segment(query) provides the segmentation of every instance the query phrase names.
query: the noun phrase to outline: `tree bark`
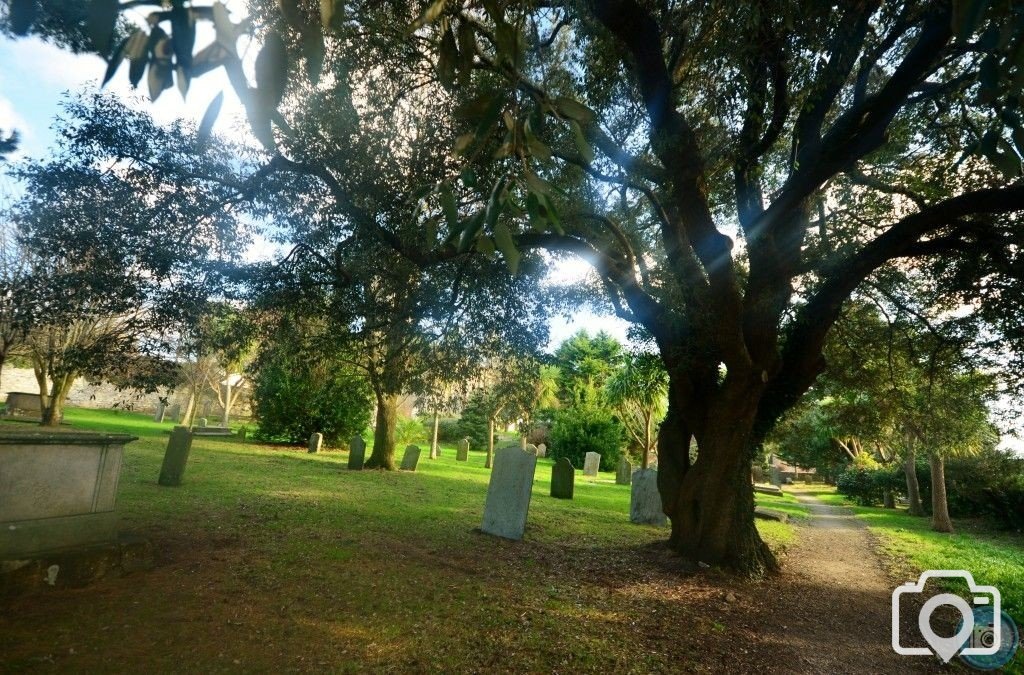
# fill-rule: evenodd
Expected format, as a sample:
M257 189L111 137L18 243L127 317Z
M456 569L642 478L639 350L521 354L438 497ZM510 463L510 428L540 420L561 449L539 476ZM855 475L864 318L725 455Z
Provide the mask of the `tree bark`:
M376 468L391 470L395 470L395 431L397 419L399 400L399 395L393 394L379 393L377 397L377 415L372 453L363 466L368 469Z
M438 442L439 420L439 415L436 410L433 415L433 430L431 442L430 459L438 459Z
M487 453L485 461L485 468L491 468L494 448L494 431L495 423L493 418L489 419L488 444Z
M75 378L74 374L67 374L55 378L45 403L41 405L41 425L49 427L59 426L61 422L63 406Z
M921 517L925 515L921 498L919 485L916 472L916 455L912 446L908 448L904 463L904 469L907 486L908 515Z
M641 463L641 467L645 469L649 468L650 451L652 436L652 415L649 409L646 412L645 437Z
M944 472L944 459L937 453L930 453L929 458L931 481L932 505L932 529L939 532L952 533L954 529L949 515Z
M228 427L229 423L230 411L232 402L231 397L232 390L230 382L230 372L227 372L225 383L225 397L223 406L222 423L222 427Z
M720 400L709 408L704 427L693 434L700 449L696 461L689 465L691 430L683 420L684 408L671 398L667 416L660 429L658 440L659 463L658 482L664 511L670 517L672 528L669 545L675 551L692 560L729 567L744 574L759 576L779 569L774 556L760 537L755 525L753 488L750 478L754 423L759 395L757 385L724 384Z

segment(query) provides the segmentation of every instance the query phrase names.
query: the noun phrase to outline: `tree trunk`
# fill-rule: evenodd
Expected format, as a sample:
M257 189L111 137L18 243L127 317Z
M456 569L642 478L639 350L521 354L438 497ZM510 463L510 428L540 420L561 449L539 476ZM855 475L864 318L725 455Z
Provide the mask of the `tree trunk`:
M494 448L494 431L495 423L493 418L489 419L488 446L485 462L485 468L491 468Z
M439 415L436 410L433 415L433 429L430 454L430 459L438 459L438 442L439 420Z
M41 425L51 427L59 426L61 422L63 406L75 378L73 374L69 375L63 375L54 379L46 404L41 406Z
M192 426L194 415L197 405L197 401L195 388L191 387L189 395L184 413L178 423L185 426Z
M908 515L921 517L925 515L921 499L919 486L916 471L916 456L912 446L908 448L904 463L904 469L907 486Z
M700 453L691 466L689 458L691 431L683 420L682 410L676 397L671 397L668 413L660 429L658 440L659 463L658 482L664 510L671 520L672 530L668 546L691 560L724 566L754 577L779 569L774 556L760 537L755 525L753 488L750 478L754 423L760 392L760 383L749 380L722 384L720 399L706 409L704 428L694 433Z
M377 415L372 453L363 466L368 469L377 468L388 470L395 470L395 432L399 402L399 396L395 394L377 394Z
M222 423L222 427L229 427L229 420L231 404L231 393L232 393L230 381L230 374L228 371L225 381L225 395L223 408Z
M929 458L931 482L932 504L932 529L939 532L952 533L954 529L949 515L944 474L944 461L940 454L930 453Z
M646 413L645 436L641 463L641 467L645 469L649 468L650 451L652 436L652 415L649 409Z

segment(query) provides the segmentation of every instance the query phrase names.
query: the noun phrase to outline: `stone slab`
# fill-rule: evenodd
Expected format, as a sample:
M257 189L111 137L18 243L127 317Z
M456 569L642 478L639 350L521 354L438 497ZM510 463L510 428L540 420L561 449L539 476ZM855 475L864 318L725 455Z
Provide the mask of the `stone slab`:
M365 442L361 436L354 436L349 442L349 456L347 466L349 470L362 470L365 460L365 452L366 446Z
M182 481L192 444L193 435L186 426L176 426L173 430L169 439L158 480L158 484L162 486L179 486Z
M575 470L568 458L562 457L556 461L552 467L551 488L551 496L555 498L566 499L573 499L574 491Z
M457 448L457 452L456 461L468 461L469 439L464 438L458 442Z
M633 467L629 459L624 456L620 458L616 473L616 484L623 485L629 485L631 482Z
M637 469L632 476L632 482L630 512L630 520L634 523L664 526L667 522L667 518L663 511L661 499L657 484L657 469Z
M593 477L597 477L600 466L601 454L594 452L587 452L585 456L583 471L584 476Z
M315 454L321 451L323 444L323 435L320 433L312 433L308 442L308 453Z
M782 488L772 485L754 485L754 492L759 493L773 495L778 496L784 494Z
M400 466L400 470L411 471L416 471L421 452L419 447L415 445L409 445L406 449Z
M13 560L0 560L0 597L10 597L57 588L73 588L82 587L107 576L119 576L142 570L151 569L154 565L153 547L149 541L139 537L122 536L114 540L104 543L39 553L30 558Z
M767 508L759 507L755 507L755 517L761 519L786 523L790 517L787 513Z
M481 530L486 533L513 540L520 540L524 533L532 491L537 459L535 454L528 453L515 446L498 449L495 455L485 503Z
M546 457L546 452L547 448L546 444L542 443L537 446L537 456L541 458Z

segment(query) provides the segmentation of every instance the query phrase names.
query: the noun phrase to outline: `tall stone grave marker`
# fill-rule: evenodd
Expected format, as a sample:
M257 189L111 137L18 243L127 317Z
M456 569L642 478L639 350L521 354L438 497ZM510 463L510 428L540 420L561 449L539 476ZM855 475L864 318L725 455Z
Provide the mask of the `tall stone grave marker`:
M567 499L573 499L574 487L575 470L568 458L562 457L556 461L552 468L551 489L551 496L556 498Z
M583 472L584 476L596 477L598 474L601 458L601 454L594 452L587 452L585 456Z
M401 470L412 471L416 471L421 452L419 447L415 445L410 445L406 448L400 467Z
M458 442L457 449L457 454L456 461L468 461L469 442L468 438L464 438Z
M496 451L486 499L481 530L487 533L514 540L520 540L524 534L537 460L536 455L525 452L517 447L505 447Z
M308 442L308 453L313 454L319 453L322 448L323 441L323 437L321 433L312 433Z
M620 459L617 469L616 478L616 484L623 485L630 485L633 468L632 464L627 457L623 456Z
M527 452L536 455L538 454L538 449L535 445L531 444L526 444L522 449Z
M206 428L208 424L208 421L206 417L203 417L198 419L197 426L200 428Z
M172 432L166 450L157 484L164 486L180 486L186 466L192 443L192 434L187 426L176 426Z
M537 446L537 455L540 459L546 457L546 444L542 443Z
M349 443L349 451L348 470L362 470L365 457L365 442L361 436L354 436Z
M632 476L630 518L633 523L657 525L665 525L667 520L662 508L662 503L657 484L657 470L648 468L635 471Z
M165 413L166 407L163 401L159 401L153 418L154 422L159 423L163 423L165 417Z

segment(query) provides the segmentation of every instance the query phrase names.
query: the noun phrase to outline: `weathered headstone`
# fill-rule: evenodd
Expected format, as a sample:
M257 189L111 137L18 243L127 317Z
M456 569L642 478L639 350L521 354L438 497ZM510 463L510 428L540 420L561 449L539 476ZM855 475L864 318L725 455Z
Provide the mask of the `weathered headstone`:
M527 452L536 455L538 454L538 449L536 445L530 444L526 444L522 449Z
M484 532L509 539L518 540L522 538L525 528L536 466L537 456L526 452L517 447L506 447L498 450L495 454L492 473L490 478L481 528Z
M416 471L421 452L419 447L415 445L409 445L405 450L400 467L401 470Z
M633 468L632 464L626 456L621 457L617 468L616 477L616 484L623 485L630 485Z
M208 421L206 417L198 418L197 425L200 428L206 428L208 424Z
M601 458L601 454L594 452L587 452L585 456L583 472L584 476L596 477L598 474Z
M153 419L155 423L163 423L165 416L166 405L161 400L157 405L157 407Z
M365 456L365 442L361 436L354 436L349 443L349 451L348 470L362 470Z
M632 482L630 512L630 519L633 523L657 525L665 525L667 521L662 508L661 498L657 484L657 469L637 469L632 476Z
M468 461L469 442L468 438L464 438L458 442L457 450L457 454L456 461Z
M546 444L542 443L537 446L537 455L540 459L546 457Z
M186 466L192 443L192 434L188 427L182 426L176 426L172 431L165 453L158 481L160 486L180 486Z
M323 437L321 433L312 433L308 442L308 453L314 454L319 453L322 448L323 441Z
M178 423L182 423L181 416L181 408L180 404L173 404L170 408L167 414L173 422Z
M551 487L551 496L556 498L567 499L573 499L574 489L575 470L568 458L562 457L556 461L552 468Z

